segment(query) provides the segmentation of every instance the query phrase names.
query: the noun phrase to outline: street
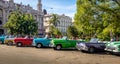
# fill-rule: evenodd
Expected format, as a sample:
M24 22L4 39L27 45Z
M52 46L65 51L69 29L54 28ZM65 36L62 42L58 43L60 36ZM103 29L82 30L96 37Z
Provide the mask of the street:
M98 53L94 54L83 53L79 51L75 50L66 50L56 51L51 48L45 48L37 49L33 47L20 47L12 46L0 45L0 64L119 64L120 62L120 58L119 56L111 55L103 53L99 54Z

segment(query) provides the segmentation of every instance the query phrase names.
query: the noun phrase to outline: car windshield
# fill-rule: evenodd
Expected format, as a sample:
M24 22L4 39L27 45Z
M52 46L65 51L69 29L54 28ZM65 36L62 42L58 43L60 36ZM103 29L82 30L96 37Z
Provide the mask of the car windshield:
M66 40L67 38L67 36L64 36L61 38Z
M90 41L90 42L95 43L97 43L99 39L97 38L92 38Z

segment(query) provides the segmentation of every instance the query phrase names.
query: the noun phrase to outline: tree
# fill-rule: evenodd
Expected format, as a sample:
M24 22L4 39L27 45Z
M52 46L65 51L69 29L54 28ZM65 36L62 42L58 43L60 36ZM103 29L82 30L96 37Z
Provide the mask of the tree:
M102 24L101 19L101 15L98 13L100 12L99 9L96 8L97 5L94 1L96 0L90 0L92 1L88 0L77 0L77 11L75 15L75 25L79 32L82 32L83 35L81 36L84 36L86 38L90 38L94 36L96 34L100 33L101 32ZM98 29L100 30L97 30Z
M78 37L78 32L76 28L77 27L71 26L69 26L67 31L67 35L70 37L76 37L74 38Z
M47 10L45 9L43 9L44 15L48 14L47 13Z
M13 34L18 34L31 35L29 34L33 35L36 34L38 29L38 25L37 22L36 22L31 14L24 14L18 11L15 11L11 13L8 18L8 23L7 21L5 25L4 23L4 27L8 29L8 33Z
M50 27L50 32L52 35L52 36L56 37L57 36L61 36L62 34L58 29L53 26Z
M52 14L50 21L49 20L50 24L51 24L56 27L60 21L59 20L59 16L58 18L57 14Z
M57 36L57 33L60 37L61 33L56 27L57 26L59 22L59 18L56 14L52 14L50 19L49 22L50 34L56 36Z
M83 36L88 37L94 37L95 35L100 38L102 38L106 40L106 39L110 39L110 33L112 33L112 37L117 37L115 36L119 37L120 36L120 32L119 28L120 26L119 22L120 24L119 18L120 20L120 4L118 0L77 0L77 11L75 15L75 25L78 30L78 31L83 33Z

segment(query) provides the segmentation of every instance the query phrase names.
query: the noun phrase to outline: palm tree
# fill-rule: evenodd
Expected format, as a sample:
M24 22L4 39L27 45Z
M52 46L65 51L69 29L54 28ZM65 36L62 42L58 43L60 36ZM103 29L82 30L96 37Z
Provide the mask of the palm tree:
M50 22L50 26L51 24L56 27L58 23L60 23L59 19L57 15L58 14L52 14L51 18L49 22Z
M56 25L57 27L58 23L60 23L59 18L57 15L58 14L52 14L52 15L49 21L49 27L50 31L49 31L51 34L51 36L54 32L55 31L51 28L56 28L57 30Z

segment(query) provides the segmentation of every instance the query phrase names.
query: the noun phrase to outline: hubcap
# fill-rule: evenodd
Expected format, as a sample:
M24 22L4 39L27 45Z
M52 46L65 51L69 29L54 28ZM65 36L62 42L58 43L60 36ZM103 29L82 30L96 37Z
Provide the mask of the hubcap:
M41 44L38 44L37 47L40 48L41 46Z
M23 44L19 43L18 42L18 46L21 46Z
M94 49L92 48L90 48L90 52L94 52Z
M61 46L57 46L57 49L60 50L61 48Z

